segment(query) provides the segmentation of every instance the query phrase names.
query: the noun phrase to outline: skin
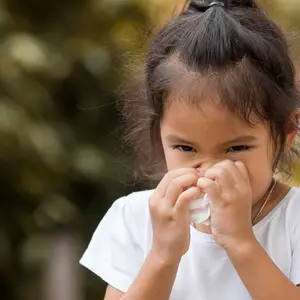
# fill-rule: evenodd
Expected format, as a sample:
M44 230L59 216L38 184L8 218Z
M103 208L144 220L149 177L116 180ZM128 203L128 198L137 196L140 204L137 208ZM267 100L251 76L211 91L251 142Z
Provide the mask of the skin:
M198 169L201 176L209 177L212 179L219 176L218 172L225 173L223 177L215 180L221 185L223 179L225 186L234 184L228 180L235 176L238 180L241 175L237 170L241 169L241 173L247 172L249 184L246 197L250 199L247 203L251 206L251 219L256 215L265 199L267 193L273 178L273 171L272 169L275 158L275 146L270 136L270 132L268 126L261 122L256 121L255 126L251 127L238 117L230 112L216 101L216 103L204 103L200 110L180 102L175 102L167 107L161 127L162 142L168 171L169 170L190 166ZM280 197L288 192L288 187L281 184L278 184L262 216L266 215L281 199ZM287 151L294 139L294 132L287 137ZM198 226L199 230L207 233L211 233L210 229L205 226ZM244 167L239 164L240 168L235 167L233 162L242 162ZM176 113L180 110L180 114ZM239 139L239 137L246 137Z
M168 172L156 188L149 201L149 206L153 227L153 246L135 281L125 295L112 287L107 288L106 300L125 299L131 300L140 299L151 299L164 300L169 299L181 258L188 250L190 243L189 203L205 192L209 194L211 213L211 227L197 226L199 231L212 233L217 243L224 248L235 269L254 300L268 299L279 300L288 299L293 300L300 299L300 290L285 277L265 252L255 238L252 227L252 221L265 199L272 181L273 175L272 167L275 159L275 146L270 136L269 128L263 122L257 122L251 127L220 105L217 99L203 104L200 109L175 101L168 105L161 123L161 136ZM261 217L262 219L288 193L289 187L278 183ZM285 150L288 151L294 141L296 132L288 132Z

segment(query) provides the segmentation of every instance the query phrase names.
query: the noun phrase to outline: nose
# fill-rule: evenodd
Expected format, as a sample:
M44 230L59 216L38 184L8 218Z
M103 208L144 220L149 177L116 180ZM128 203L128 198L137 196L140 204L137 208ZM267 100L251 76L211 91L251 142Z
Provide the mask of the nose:
M202 162L198 163L196 167L202 175L203 172L203 175L206 171L217 163L221 161L220 159L210 158L206 158L208 159L202 160Z

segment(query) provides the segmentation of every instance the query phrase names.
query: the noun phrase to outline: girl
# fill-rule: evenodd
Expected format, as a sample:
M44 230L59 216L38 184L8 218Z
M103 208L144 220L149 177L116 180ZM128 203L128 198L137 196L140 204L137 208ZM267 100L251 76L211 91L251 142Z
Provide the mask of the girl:
M146 68L146 86L135 102L129 101L125 112L129 121L133 121L131 138L145 167L166 168L167 172L154 191L137 192L117 200L112 206L97 229L81 263L104 279L108 284L105 300L180 300L184 299L191 300L300 300L300 232L300 189L286 186L274 179L275 170L287 171L289 153L297 153L294 143L299 127L300 96L295 84L295 73L283 32L250 0L233 0L228 2L218 1L192 1L184 12L164 27L157 35L147 56ZM189 206L192 200L201 198L204 192L208 195L210 211L210 224L191 224Z

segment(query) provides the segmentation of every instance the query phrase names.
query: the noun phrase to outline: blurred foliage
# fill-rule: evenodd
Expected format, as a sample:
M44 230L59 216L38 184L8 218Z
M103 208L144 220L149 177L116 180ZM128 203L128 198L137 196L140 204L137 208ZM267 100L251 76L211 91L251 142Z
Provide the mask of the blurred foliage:
M49 256L51 238L58 231L69 230L83 237L86 246L92 232L113 200L129 190L122 182L127 166L120 152L119 118L115 105L117 99L115 91L121 80L125 53L141 46L148 17L139 5L123 0L97 1L62 0L60 1L13 0L1 3L0 12L0 164L1 191L0 228L0 299L39 299L43 267ZM95 292L90 287L89 294L98 298L101 294L98 281Z
M150 25L159 26L173 14L175 4L182 4L184 1L137 0L63 0L59 2L46 0L9 0L0 2L0 169L1 203L0 212L0 299L17 300L41 299L41 290L43 270L49 254L52 237L58 232L69 231L81 238L83 246L87 244L92 232L114 199L132 190L132 186L124 185L123 180L131 164L122 155L120 120L115 104L118 99L117 88L125 76L122 66L134 58L134 54L142 51L146 35ZM271 11L287 28L298 29L300 25L298 0L286 0L283 8L280 0L272 0L269 6ZM101 299L104 288L97 277L87 272L85 283L85 299ZM300 179L299 167L295 173Z

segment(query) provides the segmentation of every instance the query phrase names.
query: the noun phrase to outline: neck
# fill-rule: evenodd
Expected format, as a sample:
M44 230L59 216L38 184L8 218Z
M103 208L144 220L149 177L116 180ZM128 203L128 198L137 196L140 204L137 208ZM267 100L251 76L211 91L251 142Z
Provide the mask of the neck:
M259 217L256 221L255 223L257 223L263 219L277 204L281 201L288 192L290 189L290 187L284 184L277 181L277 183L264 209L261 213ZM258 202L253 205L252 210L252 221L258 213L265 201L268 196L268 195L273 184L273 180L269 188L264 195Z
M259 204L255 206L254 204L252 207L252 225L253 225L257 222L259 218L269 201L271 202L272 199L269 199L274 197L274 194L277 181L273 178L268 188L263 196L256 204ZM258 208L256 209L253 208ZM256 212L254 211L257 210Z

